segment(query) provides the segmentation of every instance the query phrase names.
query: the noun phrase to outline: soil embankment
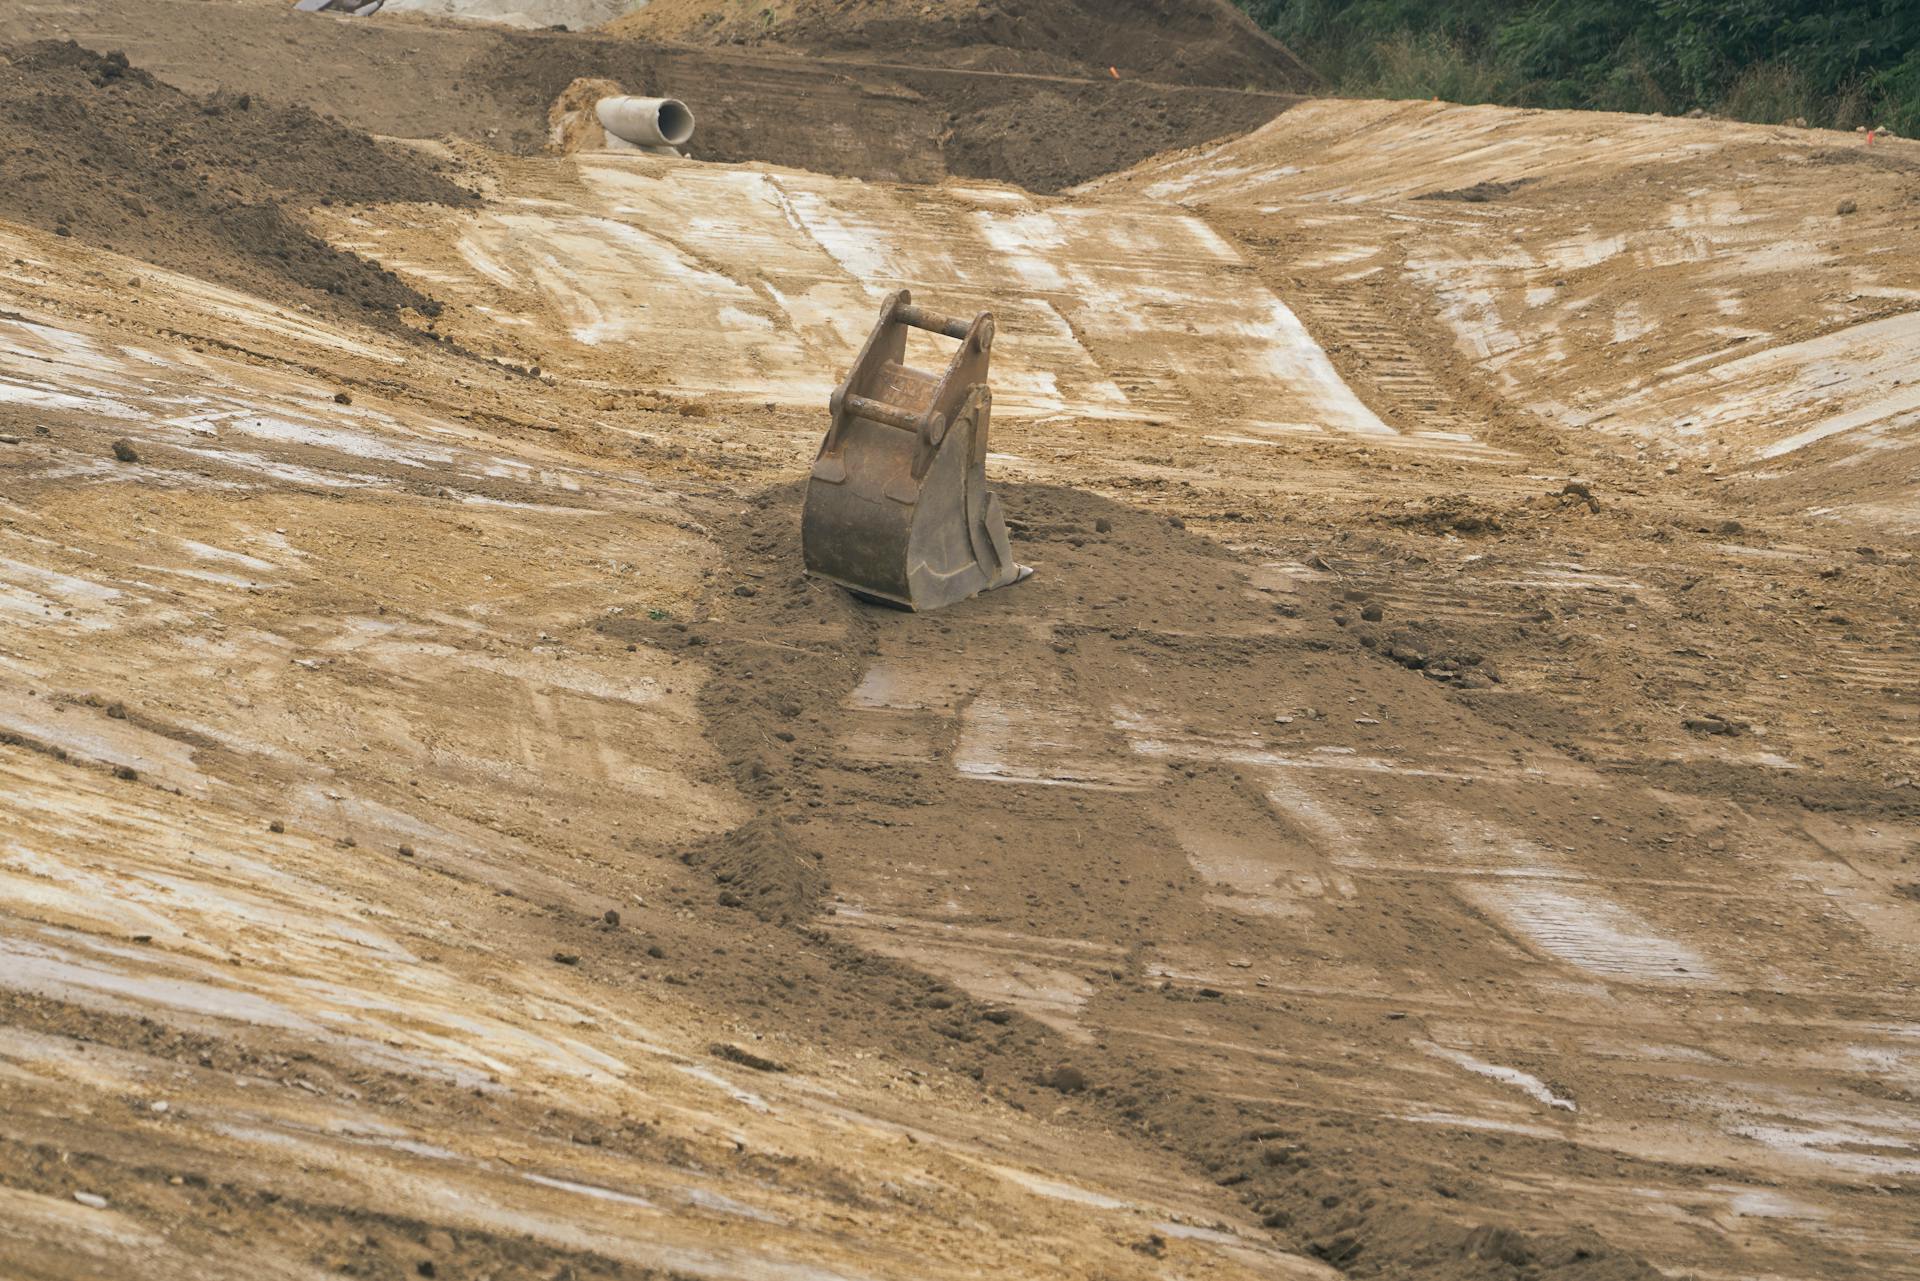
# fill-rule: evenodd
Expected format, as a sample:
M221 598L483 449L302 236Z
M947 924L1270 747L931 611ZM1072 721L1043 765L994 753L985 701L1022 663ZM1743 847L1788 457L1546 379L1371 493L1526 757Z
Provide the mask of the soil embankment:
M9 124L0 148L0 216L276 300L391 315L400 309L435 310L431 300L387 271L315 238L299 221L299 209L321 203L410 202L469 205L478 200L418 157L298 107L258 100L248 93L187 94L157 79L119 53L99 53L70 42L41 42L0 52L0 112Z

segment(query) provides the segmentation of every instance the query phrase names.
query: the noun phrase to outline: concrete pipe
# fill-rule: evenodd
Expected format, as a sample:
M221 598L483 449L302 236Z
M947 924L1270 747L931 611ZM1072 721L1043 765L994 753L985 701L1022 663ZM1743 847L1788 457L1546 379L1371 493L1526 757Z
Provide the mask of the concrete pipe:
M599 99L595 109L598 120L609 135L638 147L678 147L688 142L694 133L694 116L682 102L669 98L649 98L633 96L618 96Z

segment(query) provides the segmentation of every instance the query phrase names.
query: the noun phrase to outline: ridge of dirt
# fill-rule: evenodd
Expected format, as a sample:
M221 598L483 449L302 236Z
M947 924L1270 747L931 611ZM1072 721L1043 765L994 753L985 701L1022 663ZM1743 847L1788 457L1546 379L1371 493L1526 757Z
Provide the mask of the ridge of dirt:
M435 315L439 305L383 268L326 244L299 223L297 210L320 203L423 202L462 207L478 201L423 160L298 106L272 105L244 93L186 94L130 63L123 53L98 53L73 42L43 41L0 51L0 111L10 126L0 145L0 217L284 302L392 317L404 307Z
M904 60L991 71L1104 74L1111 66L1125 78L1143 77L1171 83L1303 92L1313 87L1318 77L1287 49L1225 0L946 0L933 6L916 0L774 0L768 4L723 6L708 0L655 0L605 25L602 30L618 36L689 41L703 44L783 47L818 55L890 55Z

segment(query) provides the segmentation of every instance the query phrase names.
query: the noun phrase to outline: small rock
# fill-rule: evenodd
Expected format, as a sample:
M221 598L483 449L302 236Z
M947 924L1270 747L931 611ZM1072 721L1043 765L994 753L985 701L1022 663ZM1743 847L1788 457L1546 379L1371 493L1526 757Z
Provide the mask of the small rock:
M1376 603L1365 605L1361 612L1361 618L1366 621L1375 622L1381 621L1384 616L1383 607Z
M648 946L646 952L649 957L655 959L664 959L666 955L664 951L658 944Z
M751 598L757 595L757 589L747 584L739 584L733 590L733 594L738 597L747 598Z
M18 436L9 434L0 434L0 444L9 445L17 445L22 443L22 438Z
M1107 533L1112 531L1112 523L1110 519L1102 517L1096 519L1094 523L1094 530L1098 533Z
M283 821L277 819L271 821L268 826L269 832L276 833L285 833L285 826Z
M1841 200L1835 210L1836 216L1846 216L1857 212L1857 205L1854 199L1849 198Z
M402 844L397 847L397 852L400 857L411 858L415 857L415 850L410 844Z
M436 1274L436 1268L433 1260L421 1260L416 1265L416 1273L423 1278L434 1278Z
M579 955L556 950L552 955L552 959L559 964L570 966L577 966L581 959Z
M157 1114L164 1114L168 1112L170 1108L169 1102L163 1100L155 1101L150 1104L150 1111Z
M112 443L112 452L115 458L121 462L130 463L139 461L139 455L129 440L122 438Z
M77 1191L72 1194L73 1200L84 1206L96 1209L106 1209L109 1201L103 1196L91 1192Z
M116 765L113 769L113 774L115 778L127 781L135 781L139 778L137 771L127 765Z
M1184 519L1176 515L1171 515L1167 517L1167 524L1174 529L1182 529L1186 528Z
M352 405L352 399L349 393L343 391L336 393L333 397L334 403L342 405Z
M609 926L618 926L621 922L621 917L619 911L612 909L608 909L603 913L602 921Z

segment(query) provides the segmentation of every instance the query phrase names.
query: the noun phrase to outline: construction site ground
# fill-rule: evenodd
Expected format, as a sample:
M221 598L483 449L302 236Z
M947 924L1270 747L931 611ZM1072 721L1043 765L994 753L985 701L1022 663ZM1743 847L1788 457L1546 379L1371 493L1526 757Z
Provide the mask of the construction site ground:
M352 20L236 0L23 0L0 19L0 922L0 1274L10 1278L1442 1278L1920 1278L1920 582L1920 142L1711 121L1290 97L1284 89L967 67L467 27L405 15ZM996 315L992 477L1031 580L932 615L877 609L801 573L798 511L829 397L891 289L950 313ZM542 151L548 102L577 74L683 97L701 121L692 158ZM1023 153L1004 126L1040 118Z

